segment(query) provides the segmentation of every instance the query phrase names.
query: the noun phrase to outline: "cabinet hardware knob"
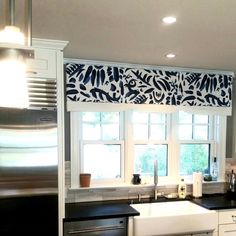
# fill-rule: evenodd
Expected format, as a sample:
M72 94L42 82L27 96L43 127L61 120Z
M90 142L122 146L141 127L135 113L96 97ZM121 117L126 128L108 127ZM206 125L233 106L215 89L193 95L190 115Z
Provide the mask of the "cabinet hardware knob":
M236 215L232 215L232 220L235 221L236 221Z

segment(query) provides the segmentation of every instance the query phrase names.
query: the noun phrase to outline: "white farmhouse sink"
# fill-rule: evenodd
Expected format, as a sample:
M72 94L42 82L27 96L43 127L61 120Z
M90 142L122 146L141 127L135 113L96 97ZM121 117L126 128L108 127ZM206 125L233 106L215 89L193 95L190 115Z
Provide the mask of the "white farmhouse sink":
M212 231L216 229L218 224L217 213L213 210L209 210L195 204L189 201L175 201L171 202L149 203L135 204L131 204L131 206L140 212L140 216L135 216L133 223L133 230L134 236L143 236L166 235L187 233L202 232L208 232Z

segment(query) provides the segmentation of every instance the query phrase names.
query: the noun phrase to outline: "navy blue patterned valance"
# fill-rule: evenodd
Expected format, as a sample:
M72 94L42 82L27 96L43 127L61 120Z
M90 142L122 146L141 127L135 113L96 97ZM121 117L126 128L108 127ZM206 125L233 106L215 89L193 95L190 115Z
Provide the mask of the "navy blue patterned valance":
M108 103L131 104L146 104L173 105L206 107L231 107L231 100L233 76L224 74L217 74L190 72L185 72L155 69L150 69L130 68L111 66L70 63L66 63L66 94L68 102L93 103Z

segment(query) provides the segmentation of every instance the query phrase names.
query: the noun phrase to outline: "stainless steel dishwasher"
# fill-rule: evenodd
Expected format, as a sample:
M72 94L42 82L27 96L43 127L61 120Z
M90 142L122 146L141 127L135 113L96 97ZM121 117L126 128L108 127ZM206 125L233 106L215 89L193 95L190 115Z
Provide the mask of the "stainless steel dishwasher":
M126 216L121 218L114 218L104 219L88 220L78 221L64 222L64 236L96 236L126 236L127 234L127 220Z

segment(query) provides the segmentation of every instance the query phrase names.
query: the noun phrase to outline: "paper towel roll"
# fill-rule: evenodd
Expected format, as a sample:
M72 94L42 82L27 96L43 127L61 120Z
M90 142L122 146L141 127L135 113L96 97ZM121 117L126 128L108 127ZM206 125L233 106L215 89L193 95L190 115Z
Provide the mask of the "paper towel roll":
M200 172L193 172L193 197L197 198L202 197L202 173Z

